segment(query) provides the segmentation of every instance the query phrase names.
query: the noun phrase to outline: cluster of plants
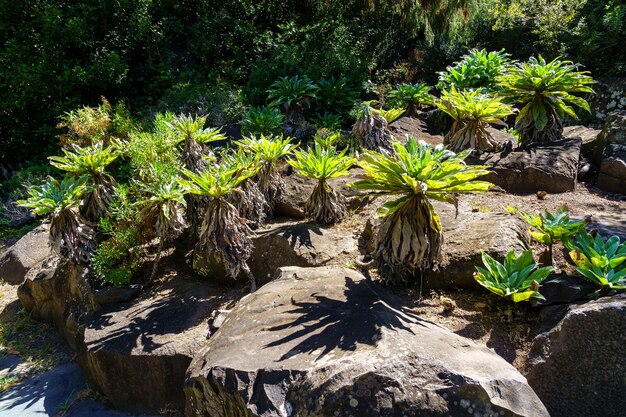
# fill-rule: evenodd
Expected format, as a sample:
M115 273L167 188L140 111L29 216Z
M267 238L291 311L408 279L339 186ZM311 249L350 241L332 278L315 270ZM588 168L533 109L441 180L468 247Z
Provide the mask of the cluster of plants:
M532 237L547 248L543 256L538 256L545 266L540 267L534 262L532 250L523 251L518 257L512 249L506 256L503 264L494 259L486 253L481 253L484 267L476 267L475 279L481 285L493 293L516 302L529 300L531 298L543 299L540 289L540 283L554 271L553 262L553 245L560 243L568 250L571 262L581 276L605 290L616 289L626 289L626 242L620 242L619 237L613 236L605 240L599 234L587 232L586 228L589 223L585 220L571 220L567 210L561 208L555 213L546 212L534 214L519 212L520 216L534 229L530 232Z

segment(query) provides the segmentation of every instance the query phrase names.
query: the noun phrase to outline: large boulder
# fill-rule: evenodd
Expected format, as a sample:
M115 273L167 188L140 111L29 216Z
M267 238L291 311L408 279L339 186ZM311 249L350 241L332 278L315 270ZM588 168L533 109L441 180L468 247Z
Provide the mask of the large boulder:
M87 268L76 265L66 260L51 258L43 264L39 272L35 277L26 279L18 288L18 298L34 319L54 324L74 350L78 350L82 342L83 323L98 306L94 296L94 289L89 277L89 272Z
M253 275L259 284L263 284L269 281L279 267L290 265L295 266L322 266L328 264L338 257L356 253L358 249L357 239L352 233L335 229L322 228L314 224L289 222L274 224L263 230L259 230L253 240L254 248L248 264ZM208 253L198 246L194 251L192 259L194 272L221 284L231 284L236 281L227 276L225 267L212 254ZM245 277L239 277L238 281L243 283L247 282Z
M228 295L224 290L211 287L208 283L176 277L147 291L134 301L107 305L99 310L86 325L83 352L79 357L79 362L91 386L101 393L117 408L132 411L158 412L162 410L182 409L184 402L183 387L186 370L193 356L204 344L209 332L208 318L214 310L221 308Z
M599 138L600 145L597 153L596 162L599 162L600 167L596 185L600 188L610 192L626 194L626 110L612 113L608 116Z
M626 77L601 77L595 79L596 83L593 88L596 94L589 94L584 97L589 103L591 111L591 116L597 120L604 121L610 113L622 110L626 110Z
M545 404L552 417L603 417L623 415L626 408L626 363L623 350L626 345L626 294L621 294L571 306L557 325L536 337L529 356L526 375L529 383Z
M0 257L0 278L9 284L18 285L22 283L25 278L32 278L36 275L44 261L52 256L52 251L48 244L49 238L49 225L45 224L38 227L25 235L19 240L5 251Z
M393 135L397 140L404 141L407 135L412 137L417 140L421 140L434 146L444 143L444 137L439 134L432 134L425 121L418 119L420 118L405 117L401 117L389 125L389 128Z
M419 317L356 271L337 267L309 268L286 267L280 269L276 279L240 302L208 343L194 358L189 368L185 387L187 416L231 417L236 416L282 417L391 416L548 416L545 408L521 375L506 361L490 350Z
M525 147L521 147L509 152L495 153L485 153L476 158L473 162L479 164L488 166L491 173L481 178L494 184L511 193L533 193L539 191L544 191L550 193L560 193L575 190L577 181L578 167L582 142L580 138L573 138L542 144L537 144Z
M597 150L601 142L599 138L602 129L597 129L580 125L575 125L573 126L568 126L563 128L563 137L567 139L574 139L579 138L581 141L581 155L590 160L594 160L596 155Z
M442 258L437 270L424 271L422 275L422 289L468 288L477 288L478 284L473 277L476 265L482 265L480 250L484 251L494 258L502 260L510 250L514 250L518 253L529 248L529 240L528 225L516 216L495 212L475 212L462 203L459 207L458 216L456 216L455 208L451 204L439 203L435 206L440 216L443 232Z

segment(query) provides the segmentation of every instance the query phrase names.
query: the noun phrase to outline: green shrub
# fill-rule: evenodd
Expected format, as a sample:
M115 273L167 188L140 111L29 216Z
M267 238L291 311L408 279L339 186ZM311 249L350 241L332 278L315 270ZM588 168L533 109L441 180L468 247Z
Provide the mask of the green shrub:
M502 119L513 113L513 109L499 98L489 96L477 90L458 91L453 86L450 91L444 91L441 100L436 103L439 108L454 119L451 129L446 136L446 142L452 151L457 152L467 148L483 151L489 151L499 148L500 144L487 129L490 124L504 125Z
M487 191L492 184L475 179L489 172L482 166L469 166L462 161L470 153L464 152L457 155L441 146L432 148L427 144L408 137L406 147L397 142L392 143L394 153L382 149L380 153L369 152L362 155L359 164L365 171L365 179L356 182L350 186L360 190L368 190L372 196L400 196L386 203L379 209L379 213L384 219L377 234L375 256L383 265L382 275L388 282L399 283L406 282L407 278L418 270L428 269L435 266L440 256L442 241L442 230L439 218L429 199L456 204L458 193L469 193Z
M555 270L550 266L539 268L533 261L532 250L526 250L517 257L512 249L506 256L503 264L497 261L483 251L480 252L485 269L477 266L474 277L478 283L493 293L503 297L508 298L515 302L526 301L532 298L544 298L538 291L540 283Z
M336 114L325 113L320 115L313 119L313 122L318 129L324 129L328 131L338 131L341 127L341 117Z
M318 82L317 101L319 106L327 112L343 114L353 106L358 95L357 91L350 86L345 78L336 78L333 76L327 79L323 79Z
M512 63L509 59L509 55L503 51L494 51L488 52L484 49L481 50L472 50L459 61L452 65L447 67L446 71L440 72L438 88L441 90L447 90L453 87L459 90L474 89L480 89L489 91L497 88L497 78L501 75L505 73Z
M598 285L604 288L615 289L626 289L626 244L621 242L618 236L613 236L604 241L599 234L594 237L586 231L578 235L575 240L569 242L568 246L571 250L570 255L572 259L577 266L577 271L586 278Z
M308 77L300 77L297 75L292 77L282 77L271 84L268 90L268 98L270 101L270 106L275 107L283 108L288 118L301 114L305 107L310 108L312 103L317 97L318 86L311 81Z
M579 94L594 93L590 86L594 82L587 71L578 71L579 66L569 61L562 61L558 59L548 62L540 55L538 58L531 57L528 62L520 63L510 68L509 72L499 78L499 82L503 89L502 94L512 102L517 103L522 106L516 118L515 129L519 132L523 144L528 144L540 142L549 142L560 138L563 130L562 119L567 115L577 119L573 106L578 107L590 112L589 104Z
M91 257L91 264L94 275L100 280L117 285L126 285L130 282L134 273L139 267L139 256L140 250L136 247L139 242L139 228L135 225L123 228L114 226L109 219L103 218L99 224L100 230L109 237L98 246Z
M242 133L245 135L272 135L280 133L282 124L285 122L285 119L278 109L269 107L261 107L259 108L250 108L246 113L242 123Z
M410 84L404 83L396 86L389 94L390 103L392 106L404 108L409 116L413 116L417 115L418 111L426 107L434 104L434 97L429 92L431 87L422 83Z

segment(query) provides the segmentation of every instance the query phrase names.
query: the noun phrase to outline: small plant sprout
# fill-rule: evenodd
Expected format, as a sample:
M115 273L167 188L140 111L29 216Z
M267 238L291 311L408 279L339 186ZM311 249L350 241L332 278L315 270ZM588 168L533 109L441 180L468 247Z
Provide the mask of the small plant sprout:
M318 182L305 204L305 211L307 216L319 224L326 225L338 222L347 214L344 196L333 189L328 183L329 179L350 174L348 170L357 160L346 155L346 151L338 152L332 147L324 147L316 143L314 147L304 151L296 151L293 158L287 162L295 168L298 174L306 177L316 179Z
M244 218L240 217L236 207L227 201L227 196L236 190L241 183L254 175L254 171L235 169L227 165L214 165L204 173L195 173L186 170L182 172L188 178L182 182L187 192L202 196L208 197L209 201L205 216L200 231L199 242L209 252L215 253L216 257L224 263L231 277L237 278L242 271L249 279L252 292L256 290L256 282L247 264L249 258L252 252L253 244L251 238L252 232Z
M569 212L564 209L560 209L554 214L547 211L535 215L525 212L519 211L520 216L531 226L535 229L530 231L531 236L541 243L547 246L548 251L547 254L548 258L547 263L552 266L553 260L553 245L558 242L562 242L567 246L571 238L575 235L584 231L588 223L585 221L570 220Z
M513 109L498 98L491 97L477 90L459 91L454 88L443 92L441 100L437 102L437 107L453 118L454 122L450 131L446 136L446 142L451 150L457 152L469 148L481 151L491 151L499 147L500 143L494 139L488 129L490 124L497 124L504 125L502 119L513 113Z
M544 298L538 291L540 283L555 270L550 266L539 268L533 261L532 250L526 250L517 257L512 249L506 256L503 263L498 262L485 252L481 250L481 255L484 268L476 266L476 272L474 277L478 283L493 293L511 300L514 302L526 301L532 298Z
M423 83L409 84L406 83L397 85L396 88L389 93L389 97L391 105L406 109L406 114L409 116L416 116L421 109L434 105L434 97L429 92L431 87Z
M92 187L85 185L86 177L77 178L67 177L61 181L51 178L41 186L34 186L28 189L29 199L17 201L17 205L31 209L36 216L50 215L50 232L49 236L50 246L60 255L74 262L87 263L91 253L95 247L94 242L94 233L91 226L76 209L80 203L82 196L86 193L92 191Z
M576 239L569 242L568 247L571 249L570 256L576 265L579 273L592 282L604 288L611 289L626 289L626 243L620 242L619 237L613 236L605 241L598 233L595 237L585 231L577 235Z
M297 145L291 143L290 137L277 136L262 136L258 139L254 137L248 137L235 143L244 150L258 155L260 159L261 167L258 173L258 185L272 211L276 202L280 199L284 191L285 184L278 170L278 161L282 158L289 155Z
M406 146L394 141L393 146L394 154L383 149L380 153L369 152L362 155L359 164L365 171L365 179L350 185L357 190L370 190L370 195L377 196L393 195L399 197L384 204L378 212L384 219L377 233L374 257L381 265L381 272L386 282L393 283L404 283L419 270L432 268L439 261L442 242L441 222L429 199L456 204L458 193L469 193L487 191L493 184L475 179L489 172L482 166L469 166L462 161L470 152L456 154L440 146L433 148L427 144L408 137Z

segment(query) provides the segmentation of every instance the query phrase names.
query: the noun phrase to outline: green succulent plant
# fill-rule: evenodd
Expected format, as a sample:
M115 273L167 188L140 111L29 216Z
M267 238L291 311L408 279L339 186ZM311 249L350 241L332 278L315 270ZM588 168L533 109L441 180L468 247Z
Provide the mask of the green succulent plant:
M456 154L440 146L433 148L427 144L408 137L406 146L394 141L393 146L394 153L384 150L379 153L369 152L362 155L359 164L365 171L365 179L358 181L351 185L355 189L370 191L370 195L376 196L395 195L400 197L385 203L378 212L384 219L377 233L375 257L381 265L381 273L386 281L392 283L403 283L418 270L425 270L434 266L440 257L442 240L441 223L429 199L457 204L457 194L479 192L488 190L492 184L475 179L487 173L486 167L466 165L462 160L468 156L468 151Z
M326 129L330 131L338 131L341 127L341 117L336 114L327 113L319 115L312 121L318 129Z
M379 111L371 107L372 101L367 101L358 103L354 107L352 113L355 119L355 122L352 128L353 135L361 141L363 147L367 149L374 150L385 149L390 150L391 146L392 136L389 130L387 120L383 117Z
M297 116L304 106L310 107L312 101L316 99L319 87L315 84L307 77L300 77L298 75L291 77L284 76L280 78L272 84L268 90L270 106L277 107L282 107L289 118Z
M312 193L305 203L305 212L307 216L319 224L326 225L338 222L347 214L345 198L342 194L337 192L328 184L328 180L349 174L349 169L357 160L345 154L348 151L339 152L332 147L324 147L317 143L314 147L303 151L295 151L293 159L288 160L289 164L294 167L297 173L302 176L314 179L318 181Z
M419 110L434 104L434 97L429 92L431 87L422 83L409 84L411 83L404 83L402 84L398 84L389 94L390 104L393 106L406 109L406 114L409 116L416 116Z
M80 209L82 215L91 222L96 222L101 218L109 215L108 207L113 197L114 190L117 184L114 178L106 172L106 167L116 160L119 154L113 147L103 147L102 142L86 147L72 146L71 151L63 149L64 156L55 156L49 157L51 165L77 178L86 177L86 185L91 186L90 191L83 196L83 203Z
M543 213L531 214L523 211L519 211L520 216L531 226L535 229L530 231L531 236L541 243L547 246L548 250L548 263L552 264L553 245L558 242L563 242L567 247L572 237L584 231L589 222L583 221L571 220L568 211L564 209L560 209L554 214L547 211Z
M190 115L178 115L173 117L172 121L168 123L173 132L177 133L177 141L183 142L183 150L181 158L185 168L194 172L202 172L207 168L203 158L204 153L203 146L211 142L227 139L225 135L221 133L219 129L211 128L204 128L206 121L206 117L194 117Z
M438 86L440 90L447 90L453 88L460 90L479 90L490 91L498 89L498 76L505 74L513 63L510 59L510 55L503 51L490 51L474 49L462 57L461 60L451 66L447 67L446 71L439 72L439 82Z
M281 127L285 121L285 118L278 109L270 107L253 107L247 111L242 122L242 133L245 135L278 135L281 131Z
M203 173L194 173L187 170L183 171L186 178L182 183L188 193L208 197L209 201L205 216L199 234L199 242L210 253L214 253L216 257L224 263L231 277L237 278L242 271L250 280L251 291L256 291L256 282L247 263L252 252L253 244L251 239L252 231L247 224L246 220L240 216L236 208L227 200L227 196L235 191L241 183L254 175L254 171L242 169L228 164L215 165Z
M499 83L503 89L502 94L509 100L522 106L520 111L516 118L515 129L519 132L523 144L530 144L540 142L550 142L560 138L563 130L562 119L567 115L573 118L577 118L573 105L589 112L590 108L586 100L576 94L594 93L591 86L594 82L587 71L578 71L579 66L574 64L570 61L562 61L558 59L548 62L542 56L537 58L531 57L529 61L512 66L507 73L499 77Z
M502 119L513 113L512 107L502 102L502 99L489 96L476 90L457 91L453 86L451 90L443 92L441 100L437 101L437 107L454 119L452 127L445 139L450 149L456 152L469 148L484 151L491 151L498 148L500 144L491 134L488 129L490 124L505 125Z
M278 160L289 155L297 145L292 143L290 137L276 136L262 136L258 139L254 137L247 137L240 141L234 142L245 151L260 155L261 168L258 174L258 184L267 201L270 206L270 210L273 211L274 206L283 194L285 186L284 181L278 170Z
M354 103L358 94L348 83L346 79L342 78L333 77L321 80L317 84L319 88L317 92L317 101L322 107L328 111L342 113L350 108Z
M93 187L85 185L87 179L83 177L78 178L66 177L61 182L51 177L47 182L40 186L33 186L28 189L29 198L17 201L18 205L32 210L35 215L40 216L49 215L50 221L49 242L54 251L60 255L74 262L86 263L95 247L94 242L94 233L90 224L77 210L84 194L90 192Z
M618 236L609 237L606 241L598 234L594 237L586 231L577 235L576 239L569 242L568 247L571 249L570 256L576 265L579 273L592 282L603 288L614 289L626 289L626 243L621 242Z
M524 251L517 257L512 249L506 256L503 263L498 262L485 252L481 250L481 255L484 268L476 266L476 272L474 277L478 283L493 293L502 297L508 298L514 302L526 301L532 298L544 298L538 291L540 283L554 271L554 268L550 266L538 268L537 264L533 260L532 250L528 250Z
M382 117L386 120L389 125L399 118L406 112L403 108L393 108L386 110L384 108L380 108L378 111Z
M234 205L237 208L239 215L247 220L250 227L254 229L259 227L264 223L270 208L265 196L251 176L240 183L239 186L226 196L227 201ZM248 172L252 172L255 177L258 174L262 167L259 154L253 153L240 148L222 154L222 164L236 170Z

